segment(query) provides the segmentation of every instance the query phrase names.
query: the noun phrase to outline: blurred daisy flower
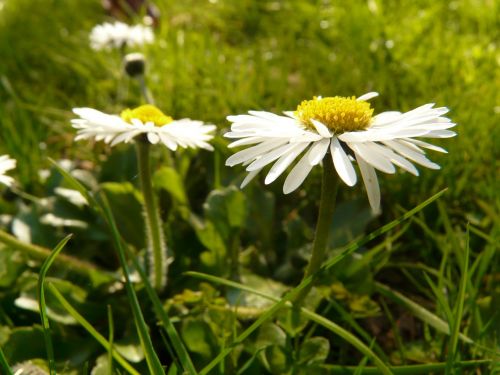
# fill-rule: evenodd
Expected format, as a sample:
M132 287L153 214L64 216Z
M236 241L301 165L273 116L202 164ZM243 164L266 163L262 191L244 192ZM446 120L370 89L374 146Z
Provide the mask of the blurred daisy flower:
M122 142L128 143L139 135L144 135L151 144L162 143L171 150L174 151L179 147L203 148L209 150L214 150L208 142L214 137L210 133L216 129L215 125L205 124L201 121L196 121L188 119L175 120L171 117L166 115L156 107L148 104L132 109L126 109L119 115L110 115L91 108L74 108L73 112L81 118L71 120L73 127L78 130L75 140L88 139L93 138L98 141L103 141L113 146Z
M396 172L396 166L418 176L418 171L412 162L431 169L440 169L438 165L426 158L424 149L447 153L444 149L414 138L414 137L443 138L454 137L456 133L447 129L456 125L444 116L449 110L445 107L434 108L434 104L427 104L405 113L391 111L373 115L373 110L367 101L379 94L372 91L357 98L353 97L316 97L312 100L304 100L295 111L284 112L285 116L262 111L249 111L247 115L228 116L227 119L232 122L231 131L225 134L226 138L235 139L228 147L252 146L236 153L227 159L226 165L231 166L242 164L249 173L242 183L242 187L249 183L266 165L273 164L265 179L265 184L269 184L275 180L303 153L303 155L291 170L284 183L283 190L285 194L291 193L301 185L313 167L319 164L325 156L331 157L339 177L349 186L354 186L358 179L352 162L357 162L367 191L369 201L373 211L378 212L380 208L380 192L375 169L391 174Z
M95 50L111 49L115 48L117 49L125 47L135 47L154 42L154 35L151 27L143 25L137 25L131 26L117 21L113 23L108 22L95 26L90 33L90 45Z
M4 155L0 156L0 183L1 183L9 187L13 184L14 180L12 177L8 176L5 175L6 172L15 168L16 166L16 160L10 158L9 155Z

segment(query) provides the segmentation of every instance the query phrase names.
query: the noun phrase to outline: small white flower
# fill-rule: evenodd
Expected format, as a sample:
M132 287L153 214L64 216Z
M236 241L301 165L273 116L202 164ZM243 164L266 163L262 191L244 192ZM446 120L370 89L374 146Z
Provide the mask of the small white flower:
M128 109L122 112L120 116L106 114L91 108L74 108L73 112L81 118L71 120L73 127L78 130L75 140L88 139L93 138L98 141L103 141L113 146L122 142L127 143L143 133L147 139L152 144L162 143L174 152L178 146L186 148L201 148L209 150L214 150L208 142L214 137L211 133L216 129L215 125L205 124L201 121L197 121L188 119L174 120L169 116L162 113L159 109L152 105L143 105L132 110Z
M265 184L273 183L304 151L305 153L291 170L284 183L283 191L286 195L297 189L303 182L314 166L319 164L328 153L340 178L349 186L354 186L358 180L352 162L357 161L367 192L369 201L373 211L378 212L380 208L380 192L375 169L388 173L395 173L397 166L417 176L419 172L411 162L433 169L441 168L426 158L424 148L446 153L444 149L413 138L416 137L439 138L454 137L456 133L447 129L456 125L443 115L449 111L444 107L434 108L434 104L427 104L405 113L391 111L372 116L373 110L367 100L376 97L379 93L370 92L358 98L330 97L303 101L294 112L284 112L286 117L263 111L249 111L248 115L227 116L227 119L232 122L231 131L225 134L226 138L239 139L231 143L229 147L253 145L227 158L226 165L231 166L242 164L249 173L242 183L242 187L249 183L266 165L273 164L265 179Z
M113 23L108 22L95 26L90 33L90 41L91 47L95 50L111 49L116 48L121 48L126 46L131 47L135 47L154 42L154 35L151 27L143 25L137 25L131 26L117 21Z
M9 187L13 184L14 180L12 177L8 176L5 175L6 172L15 168L16 166L16 160L10 158L9 155L4 155L0 156L0 183L1 183Z

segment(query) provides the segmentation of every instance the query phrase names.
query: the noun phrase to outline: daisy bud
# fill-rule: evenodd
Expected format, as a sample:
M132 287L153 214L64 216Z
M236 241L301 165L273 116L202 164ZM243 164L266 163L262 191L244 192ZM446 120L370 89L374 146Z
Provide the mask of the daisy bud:
M124 68L126 72L130 77L134 77L139 76L144 74L145 68L145 58L143 54L139 53L131 53L124 56Z

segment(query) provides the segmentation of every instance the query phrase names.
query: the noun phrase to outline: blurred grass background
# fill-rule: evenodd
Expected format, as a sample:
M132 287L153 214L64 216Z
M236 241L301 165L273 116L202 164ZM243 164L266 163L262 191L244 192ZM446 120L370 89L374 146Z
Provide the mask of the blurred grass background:
M498 28L499 1L489 0L385 2L375 0L346 2L293 0L283 1L212 1L160 1L161 23L156 32L158 42L146 49L150 62L149 84L161 109L177 117L191 117L216 123L222 131L227 126L226 115L253 109L276 111L292 109L302 100L317 95L359 95L372 89L382 95L373 102L376 110L407 110L428 102L451 108L450 116L457 124L458 137L440 142L449 151L449 155L431 155L442 167L441 173L423 169L419 180L409 176L382 176L384 201L395 200L400 203L414 203L445 186L451 187L448 196L453 208L478 217L484 216L485 205L496 199L498 189L499 131L498 122L500 114ZM121 110L115 81L120 69L119 57L109 53L95 53L88 47L88 34L93 25L107 20L98 1L18 0L2 1L0 17L0 101L1 135L0 152L8 152L20 161L19 175L24 185L30 186L38 169L46 163L45 156L78 155L79 147L74 147L69 122L71 107L90 106L106 111Z
M439 283L459 279L465 241L465 223L471 223L471 256L474 274L467 291L473 338L481 341L491 331L497 335L486 342L498 344L498 314L493 313L500 300L498 284L498 241L500 237L499 160L500 75L499 26L500 2L495 0L418 1L238 0L166 0L156 2L161 12L155 43L142 49L148 58L148 83L160 109L176 118L189 117L215 123L222 134L228 126L225 116L257 108L275 112L294 109L300 101L314 96L357 95L378 90L380 97L372 101L376 112L387 110L406 111L431 101L450 108L449 115L457 124L458 137L434 141L449 151L447 155L430 152L430 158L442 166L440 172L420 168L421 176L379 174L384 214L370 225L374 228L395 218L402 209L416 205L443 188L450 188L438 204L426 209L398 242L398 235L383 241L388 258L373 266L380 279L431 300L436 297L424 280L408 271L423 265L439 270ZM95 52L89 48L88 35L93 25L108 20L99 0L0 0L0 154L8 153L19 161L14 175L25 190L38 196L47 193L37 173L49 165L47 157L89 161L88 170L111 158L103 146L89 147L86 142L74 143L74 130L70 128L71 107L89 106L109 113L122 111L123 105L136 106L141 97L138 88L121 73L121 61L118 52ZM277 202L272 220L276 233L265 233L251 227L242 239L242 247L255 245L267 258L272 248L278 254L268 262L280 265L283 247L296 250L311 239L319 190L319 167L297 193L284 197L281 192L282 179L266 188ZM230 152L223 147L225 140L217 139L217 154L197 153L191 167L179 160L182 177L197 167L204 167L184 180L193 211L199 214L206 197L213 188L241 182L245 171L222 166ZM200 244L185 235L192 232L176 222L178 213L167 219L167 226L179 225L168 232L174 248L187 250L176 259L172 290L181 291L183 280L174 276L197 265ZM112 157L124 162L121 170L116 161L102 166L100 181L130 181L136 185L134 162L127 155L127 147L117 148ZM339 202L360 198L364 207L368 205L360 184L352 189L342 186ZM256 181L244 191L249 203L269 202ZM363 233L365 221L340 210L335 219L337 226L356 224ZM81 249L75 252L107 266L109 260L95 249L87 253ZM372 258L366 257L355 269L372 282L363 271ZM488 319L481 319L479 299L489 308ZM143 237L137 231L135 239L126 239L139 248ZM455 301L457 291L450 287L449 301ZM267 274L284 281L275 270ZM127 206L120 217L126 217L132 208ZM477 348L466 352L474 358ZM436 310L442 315L442 307L436 302ZM133 202L138 217L141 208ZM106 237L96 231L95 238ZM395 275L402 268L404 276ZM220 172L220 181L213 175Z

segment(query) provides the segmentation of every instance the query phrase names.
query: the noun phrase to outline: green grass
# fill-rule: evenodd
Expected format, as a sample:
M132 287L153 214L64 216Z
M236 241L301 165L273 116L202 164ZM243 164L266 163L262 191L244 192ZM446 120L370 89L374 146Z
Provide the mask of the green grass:
M230 153L222 136L214 140L215 153L153 149L153 180L158 193L165 233L175 261L170 267L168 290L158 295L143 278L144 244L140 192L133 146L122 146L112 149L87 142L74 143L71 108L89 106L112 114L141 103L140 87L122 73L119 52L93 52L88 45L88 33L95 24L108 20L98 0L0 0L0 154L8 153L19 161L13 173L21 190L42 200L2 190L0 248L0 363L4 371L38 358L32 365L46 368L48 321L57 369L61 374L99 367L132 373L175 371L254 374L303 373L378 373L372 353L395 373L489 374L498 371L500 306L499 271L500 207L498 176L500 154L497 19L500 3L494 0L414 1L217 0L157 1L162 16L155 31L156 43L141 50L147 57L147 83L160 109L176 118L188 117L216 124L221 135L229 128L225 116L255 109L277 112L294 109L298 103L313 96L358 95L372 90L381 93L373 102L376 111L411 109L430 102L449 107L458 137L433 142L449 150L449 154L429 154L441 167L440 172L420 168L421 176L380 174L383 215L371 218L361 183L351 189L340 186L328 259L339 263L317 275L317 285L305 307L313 323L288 324L283 312L266 315L275 303L286 306L284 293L299 285L313 236L320 190L320 171L317 167L296 194L282 195L282 178L267 187L258 178L242 191L230 186L239 184L246 173L240 168L226 168L223 163ZM44 258L52 263L50 289L40 327L40 317L30 303L36 303L36 281ZM443 189L448 191L406 223L383 227ZM77 208L56 194L56 186L79 190L91 205ZM39 219L48 213L85 222L88 227L49 227ZM367 351L362 353L336 338L327 325L358 339ZM227 284L231 276L228 258L239 250L240 284ZM49 248L72 232L74 236L61 255L51 259ZM109 209L101 210L94 198L100 189L109 198ZM28 229L33 246L14 238L23 227ZM382 227L383 235L366 241L366 235ZM68 170L60 166L61 158L75 161ZM201 281L185 272L210 274ZM116 221L116 231L105 225L112 216ZM50 173L45 181L38 176L43 168ZM134 281L122 284L123 272ZM121 251L119 259L113 249L113 242Z

